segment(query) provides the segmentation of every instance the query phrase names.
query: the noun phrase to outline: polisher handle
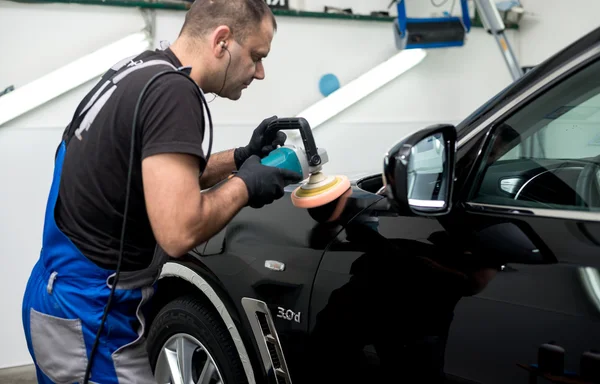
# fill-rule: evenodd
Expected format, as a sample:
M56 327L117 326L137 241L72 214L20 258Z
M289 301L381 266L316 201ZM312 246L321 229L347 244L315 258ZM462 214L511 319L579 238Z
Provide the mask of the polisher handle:
M321 164L321 157L319 156L312 132L309 124L306 119L295 117L293 118L279 118L270 123L265 130L265 134L269 136L275 137L277 131L284 130L299 130L301 135L307 159L310 166L317 166Z

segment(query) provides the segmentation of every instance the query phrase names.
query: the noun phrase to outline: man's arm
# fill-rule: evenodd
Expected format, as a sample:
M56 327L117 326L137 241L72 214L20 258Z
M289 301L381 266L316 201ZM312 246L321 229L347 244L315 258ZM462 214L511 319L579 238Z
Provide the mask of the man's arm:
M205 241L222 229L242 207L248 203L248 191L243 181L238 178L233 178L222 184L218 189L202 193L198 180L199 165L198 158L190 155L171 153L146 157L143 161L142 166L143 184L147 209L152 228L158 243L166 253L173 257L179 257L183 255L195 246Z
M232 149L212 154L211 154L205 171L200 179L200 184L205 188L210 188L224 179L237 169L234 160L234 150Z
M235 177L228 180L215 189L202 193L198 180L199 158L195 156L181 153L165 153L147 156L142 162L142 175L146 206L153 233L158 243L165 252L173 257L179 257L185 254L195 246L207 240L219 231L246 205L256 208L269 204L284 195L284 186L301 180L300 174L284 169L262 165L258 156L252 156L245 161Z

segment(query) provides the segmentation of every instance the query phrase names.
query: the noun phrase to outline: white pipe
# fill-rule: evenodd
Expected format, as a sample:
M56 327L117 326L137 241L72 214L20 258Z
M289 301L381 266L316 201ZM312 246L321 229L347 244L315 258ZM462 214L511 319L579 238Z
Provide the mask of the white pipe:
M114 64L125 58L150 48L151 40L146 32L137 32L74 61L15 90L0 97L0 126L13 119L36 108L49 101L101 75Z

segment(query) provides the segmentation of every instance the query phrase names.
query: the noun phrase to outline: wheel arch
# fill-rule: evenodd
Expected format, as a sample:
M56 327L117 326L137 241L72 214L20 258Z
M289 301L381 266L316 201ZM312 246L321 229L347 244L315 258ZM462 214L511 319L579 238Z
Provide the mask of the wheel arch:
M215 312L219 315L230 335L240 359L249 384L256 384L255 372L248 349L245 344L239 330L242 326L241 316L236 311L235 306L226 295L220 295L216 292L223 290L216 287L217 283L211 281L216 279L209 276L210 272L196 266L177 262L167 262L163 267L158 280L158 286L156 298L156 312L168 302L182 295L190 293L199 294L211 304ZM153 322L153 314L149 322ZM169 289L163 289L166 285ZM254 352L250 348L250 353Z

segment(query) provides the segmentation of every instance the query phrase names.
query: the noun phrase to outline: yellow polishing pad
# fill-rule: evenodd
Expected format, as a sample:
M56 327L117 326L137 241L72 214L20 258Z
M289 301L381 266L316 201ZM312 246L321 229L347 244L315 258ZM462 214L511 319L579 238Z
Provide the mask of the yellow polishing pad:
M324 185L311 187L307 184L300 186L294 190L291 196L292 202L296 207L305 208L312 208L326 204L341 196L350 186L350 182L346 176L335 176L332 181L324 183Z

